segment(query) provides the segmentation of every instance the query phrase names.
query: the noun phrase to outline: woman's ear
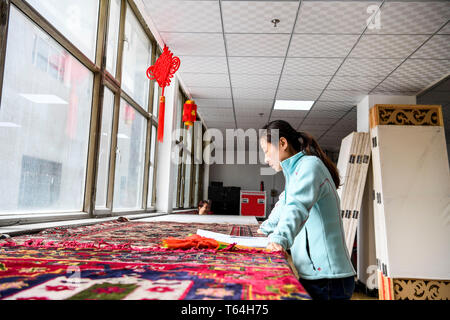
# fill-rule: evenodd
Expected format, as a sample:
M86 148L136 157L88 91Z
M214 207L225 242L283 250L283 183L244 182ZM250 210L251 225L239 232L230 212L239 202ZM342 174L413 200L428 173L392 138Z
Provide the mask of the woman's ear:
M279 146L283 151L286 151L288 147L288 145L287 141L285 137L281 137L280 139Z

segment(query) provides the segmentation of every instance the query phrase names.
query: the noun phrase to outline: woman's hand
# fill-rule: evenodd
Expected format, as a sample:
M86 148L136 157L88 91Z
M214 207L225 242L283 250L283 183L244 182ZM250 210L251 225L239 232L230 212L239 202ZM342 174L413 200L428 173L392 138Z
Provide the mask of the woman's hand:
M258 234L262 234L265 235L265 233L260 229L258 229L257 232Z
M282 252L287 259L287 253L286 251L280 244L272 242L269 242L266 248L267 250L274 251L282 251Z

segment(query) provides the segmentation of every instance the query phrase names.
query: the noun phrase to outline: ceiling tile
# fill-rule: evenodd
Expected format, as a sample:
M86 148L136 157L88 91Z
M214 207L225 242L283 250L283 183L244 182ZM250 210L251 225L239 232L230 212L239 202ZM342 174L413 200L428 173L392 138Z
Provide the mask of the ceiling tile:
M233 110L228 108L212 108L214 107L207 108L203 107L199 107L198 109L202 114L203 116L207 118L211 116L224 116L226 117L231 116L232 118L233 114Z
M186 56L179 56L181 62L180 67L178 71L180 73L219 73L226 74L228 73L226 57L208 57Z
M376 86L384 79L383 77L353 76L335 76L327 88L331 90L348 90L365 91L369 92L371 90Z
M222 1L222 8L224 27L225 33L291 33L295 19L298 6L298 2L272 1ZM270 21L275 18L280 20L276 28Z
M346 101L354 103L356 103L360 102L362 98L366 95L367 95L367 92L351 91L345 90L339 91L329 90L325 90L321 97L320 97L319 101Z
M348 111L353 107L353 103L349 102L335 102L321 101L317 101L314 105L312 110L315 111L322 111L339 112L343 111L347 112Z
M251 56L255 57L259 56L276 57L285 57L290 36L289 34L227 34L225 35L227 43L228 56Z
M373 94L388 95L407 96L417 96L415 95L419 92L415 91L397 91L391 88L386 89L386 88L377 87L370 93Z
M230 99L196 99L195 102L199 108L232 108L232 100Z
M352 58L405 58L417 49L429 36L423 35L363 35L358 43L349 55Z
M450 59L450 35L435 35L411 56L413 58L438 59Z
M242 108L236 109L236 115L237 119L242 119L240 118L247 117L252 118L253 116L253 120L258 120L258 118L267 118L267 117L270 112L270 108L266 108L262 107L260 108L256 108L246 109ZM263 113L263 115L260 114Z
M446 22L448 23L437 33L440 34L450 34L450 22Z
M337 122L339 118L319 117L309 117L309 114L305 119L302 125L313 125L317 126L326 127L331 125Z
M345 115L347 111L345 110L322 110L318 109L316 106L308 113L308 118L314 119L317 118L331 119L335 119L336 121Z
M359 35L327 35L305 34L294 34L290 46L288 56L291 57L345 57L358 39Z
M319 89L323 90L326 86L331 78L331 76L307 76L291 75L287 75L283 74L280 83L279 89Z
M166 45L171 49L175 56L191 55L198 56L225 56L225 47L222 34L216 33L160 33L161 36Z
M413 92L417 93L422 90L434 83L433 78L426 77L414 78L409 78L397 77L392 75L382 82L377 88L378 90L387 91L396 91Z
M271 109L273 104L273 98L271 99L235 99L234 102L236 110L241 109L256 109L260 108L265 109Z
M229 57L228 60L231 74L273 74L277 75L281 74L281 70L284 62L284 58L279 58L247 57Z
M391 72L401 63L402 63L404 59L366 59L348 58L342 65L338 72L335 74L338 76L362 76L383 77L387 76Z
M207 120L205 121L208 127L208 129L213 129L215 128L220 129L231 128L235 128L235 122L229 122L211 121L207 121Z
M395 71L392 75L405 78L410 78L429 77L439 79L450 73L450 60L432 60L412 59L408 59L399 67Z
M322 91L323 90L309 90L289 89L279 89L277 93L277 97L276 98L280 100L295 100L310 101L314 101L318 98Z
M260 88L237 88L233 87L233 95L235 99L273 99L275 95L276 87L264 89Z
M235 74L231 74L231 81L233 88L237 87L242 88L276 88L278 84L279 79L279 75L255 75Z
M188 87L189 91L194 99L231 99L231 92L230 88L216 88L194 87Z
M303 1L300 11L298 21L295 29L295 33L327 33L338 34L342 33L353 34L361 34L366 26L368 19L370 19L372 11L367 11L379 7L380 1Z
M290 75L329 75L333 75L336 71L343 60L343 58L287 58L283 72L283 74Z
M219 3L216 1L171 1L147 0L143 2L147 9L147 10L157 28L161 32L222 32L222 30Z
M408 59L375 89L374 92L384 91L385 92L412 92L416 93L430 86L450 73L450 60L432 60L412 59Z
M180 75L182 79L186 86L191 87L230 87L229 80L229 76L226 74L212 74L190 73L181 73Z
M311 132L316 131L323 131L323 132L327 130L331 127L331 124L315 124L313 120L311 119L307 119L298 127L299 131L304 131L308 133L311 131Z
M438 30L443 24L450 19L450 6L448 3L440 1L424 1L420 2L408 1L402 2L386 1L381 10L379 28L372 28L367 30L366 33L383 34L432 34Z

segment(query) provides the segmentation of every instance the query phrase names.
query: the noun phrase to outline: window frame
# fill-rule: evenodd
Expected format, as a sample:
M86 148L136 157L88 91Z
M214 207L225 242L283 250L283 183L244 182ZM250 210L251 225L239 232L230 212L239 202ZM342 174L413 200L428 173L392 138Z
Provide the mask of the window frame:
M152 125L158 125L156 118L157 115L153 115L153 87L155 80L149 81L149 97L146 106L140 106L122 89L122 71L125 21L127 6L136 17L152 45L151 60L152 65L156 60L156 53L160 50L155 39L133 0L121 0L121 6L116 69L116 75L111 75L106 69L106 59L107 41L110 0L99 0L95 61L90 60L69 40L31 6L24 0L0 0L0 12L2 19L0 26L0 100L2 95L4 72L8 37L9 15L12 5L25 15L30 21L34 23L59 44L94 75L93 85L87 159L84 196L82 212L59 212L16 214L0 213L0 226L56 221L66 221L77 219L155 212L154 206L147 207L150 157ZM115 212L112 207L114 187L115 164L120 105L121 97L147 120L145 148L144 173L142 191L142 209L138 210ZM105 86L114 93L113 121L112 125L107 192L107 209L96 209L95 205L101 131L104 94ZM152 205L154 205L156 198L156 187L155 187L157 167L155 160L153 179ZM157 159L158 145L156 141L155 152L155 159ZM143 108L148 106L148 112Z

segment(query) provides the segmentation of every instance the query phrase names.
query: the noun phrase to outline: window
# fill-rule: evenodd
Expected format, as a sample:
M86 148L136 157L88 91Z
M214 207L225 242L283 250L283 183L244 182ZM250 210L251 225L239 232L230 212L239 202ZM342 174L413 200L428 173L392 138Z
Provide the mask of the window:
M98 168L96 199L96 208L101 209L105 209L107 205L108 178L109 170L112 129L112 125L115 95L111 90L106 87L104 89L104 97L102 115L102 120L100 138L99 163Z
M146 34L140 24L138 20L132 11L129 5L127 5L125 27L122 76L123 89L142 107L147 110L148 106L149 90L150 84L145 72L151 64L151 59L152 45Z
M71 42L89 58L93 61L95 60L97 32L99 5L99 0L26 0L32 6Z
M78 212L83 210L89 130L92 99L93 74L49 36L40 29L15 7L11 5L8 33L8 39L0 111L0 174L2 181L0 185L0 213L15 213L67 211Z
M120 21L121 5L121 0L110 0L109 16L108 23L107 45L106 54L106 69L111 75L116 76L116 69L118 50L119 32L120 24L117 22Z
M114 190L113 211L123 210L129 210L142 209L143 183L144 172L145 140L147 124L146 119L123 99L121 99L119 125L117 137L117 145Z

